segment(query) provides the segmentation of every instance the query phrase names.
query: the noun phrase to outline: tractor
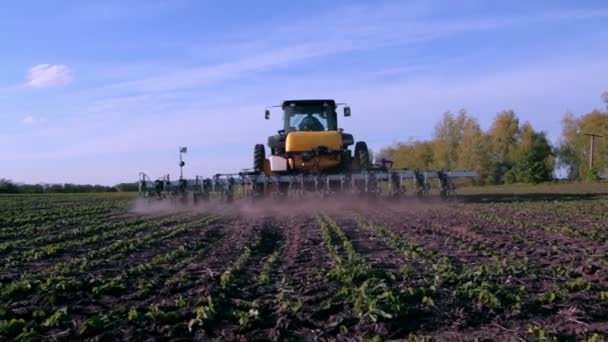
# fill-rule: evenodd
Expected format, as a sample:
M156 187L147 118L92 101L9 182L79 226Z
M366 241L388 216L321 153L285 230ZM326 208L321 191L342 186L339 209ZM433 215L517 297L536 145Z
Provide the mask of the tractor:
M355 144L353 135L344 132L338 125L337 107L342 105L344 116L349 117L351 113L350 107L344 104L336 104L335 100L327 99L318 100L287 100L280 105L283 113L283 128L279 130L277 134L268 137L268 146L270 154L266 159L266 147L262 144L255 144L254 149L253 168L255 172L262 173L268 176L286 174L337 174L362 171L371 168L371 160L367 144L361 140ZM270 119L270 111L266 108L265 119ZM354 144L354 152L350 149Z

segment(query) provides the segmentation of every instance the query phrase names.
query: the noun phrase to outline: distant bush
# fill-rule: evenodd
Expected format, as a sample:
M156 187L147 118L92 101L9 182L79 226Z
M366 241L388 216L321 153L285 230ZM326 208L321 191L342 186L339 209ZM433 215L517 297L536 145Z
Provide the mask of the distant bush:
M119 192L138 192L139 190L139 184L136 182L132 183L120 183L114 186Z
M46 193L90 193L113 192L119 191L117 187L111 186L94 185L86 184L73 184L69 183L48 185L44 184L27 184L15 183L10 180L1 178L0 181L0 193L11 194L17 194L21 193L23 194ZM129 191L127 190L119 190L122 191Z

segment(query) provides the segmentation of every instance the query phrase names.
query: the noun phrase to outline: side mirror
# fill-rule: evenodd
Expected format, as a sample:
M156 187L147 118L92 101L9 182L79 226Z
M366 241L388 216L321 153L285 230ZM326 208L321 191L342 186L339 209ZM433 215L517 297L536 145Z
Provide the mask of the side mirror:
M350 117L351 115L351 110L349 106L345 106L344 109L344 116L346 117Z
M270 116L270 112L267 108L265 111L265 119L268 120L269 120Z

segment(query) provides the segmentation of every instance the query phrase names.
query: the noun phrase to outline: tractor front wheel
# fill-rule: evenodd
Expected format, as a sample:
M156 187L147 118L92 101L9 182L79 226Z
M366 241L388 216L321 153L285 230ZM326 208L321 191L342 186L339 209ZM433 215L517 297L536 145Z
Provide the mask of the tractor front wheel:
M265 148L263 144L256 144L254 148L254 163L253 167L255 172L260 173L264 171L265 157Z

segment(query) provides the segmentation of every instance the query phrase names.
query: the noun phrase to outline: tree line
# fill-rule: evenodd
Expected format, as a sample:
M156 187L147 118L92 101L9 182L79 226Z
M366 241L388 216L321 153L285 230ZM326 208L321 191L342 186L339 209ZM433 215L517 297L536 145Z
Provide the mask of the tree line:
M547 137L546 132L537 130L527 121L522 123L514 111L507 110L497 113L490 128L484 131L480 126L477 119L461 109L458 113L446 112L436 125L432 140L413 140L397 143L381 150L378 157L393 160L394 167L427 170L477 170L480 176L477 180L478 184L525 183L539 183L556 178L555 171L559 169L566 173L567 178L574 180L593 180L606 175L608 168L608 91L601 96L606 104L606 111L597 110L578 116L567 112L562 121L562 135L556 143L552 144ZM595 139L593 169L589 164L590 138L587 134L603 136Z
M28 184L16 183L7 179L0 178L0 194L30 194L53 193L90 193L113 192L131 192L138 191L138 183L121 183L113 186L109 186L85 184L73 184L69 183L61 184Z

